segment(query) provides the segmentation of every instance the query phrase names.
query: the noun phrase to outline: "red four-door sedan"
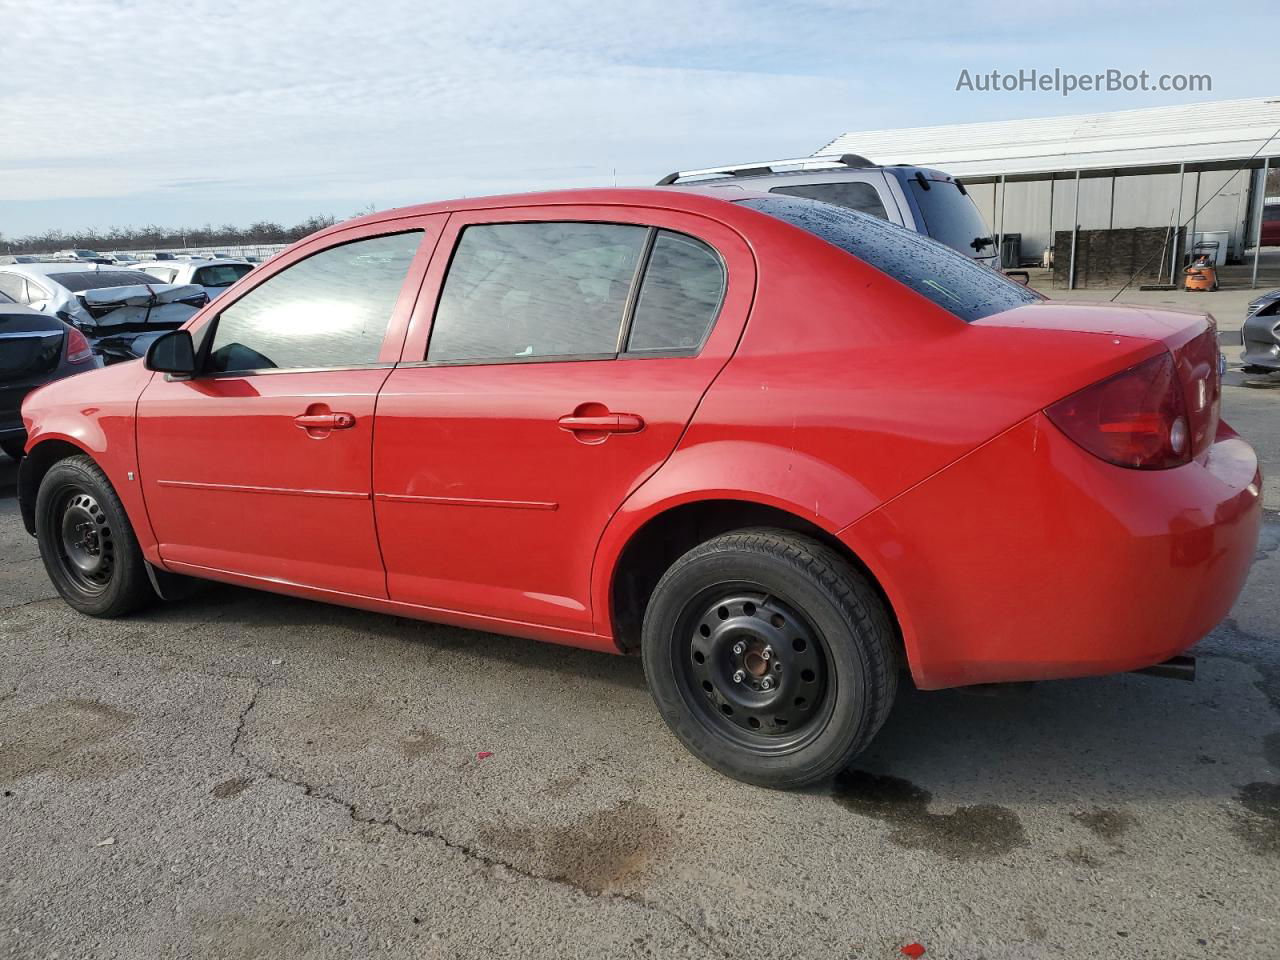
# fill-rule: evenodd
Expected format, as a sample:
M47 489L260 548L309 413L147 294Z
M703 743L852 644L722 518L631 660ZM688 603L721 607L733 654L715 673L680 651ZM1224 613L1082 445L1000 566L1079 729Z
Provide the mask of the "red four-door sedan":
M30 442L20 476L21 509L53 582L71 607L96 617L125 615L188 575L374 610L612 652L640 652L658 710L689 750L727 775L781 788L829 777L867 745L887 716L903 665L920 688L1078 676L1149 667L1181 653L1223 618L1244 582L1261 520L1257 457L1221 419L1216 327L1204 313L1050 302L942 245L873 217L797 197L616 188L470 200L395 210L341 224L297 243L154 345L144 362L115 365L39 389L23 407Z

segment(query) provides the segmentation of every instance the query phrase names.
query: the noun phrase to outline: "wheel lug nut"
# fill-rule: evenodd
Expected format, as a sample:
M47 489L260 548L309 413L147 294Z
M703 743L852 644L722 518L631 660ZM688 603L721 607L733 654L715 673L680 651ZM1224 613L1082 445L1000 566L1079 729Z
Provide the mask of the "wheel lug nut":
M741 656L746 650L746 645L744 641L739 641L733 645L733 654Z
M771 689L773 686L773 681L770 677L766 677L762 679L761 684L762 689L767 690Z
M733 675L733 682L741 684L745 678L745 673L741 670L737 670Z
M765 661L769 660L773 657L773 652L771 646L766 646L762 652L762 656Z

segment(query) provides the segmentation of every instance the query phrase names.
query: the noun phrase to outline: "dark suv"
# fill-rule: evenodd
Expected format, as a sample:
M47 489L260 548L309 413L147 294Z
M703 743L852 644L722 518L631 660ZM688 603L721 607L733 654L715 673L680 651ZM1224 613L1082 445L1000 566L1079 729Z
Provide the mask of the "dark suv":
M878 166L855 153L836 156L812 157L676 172L658 181L661 186L694 187L784 194L817 200L871 214L933 238L990 267L998 268L996 247L986 224L961 181L940 171L906 165Z

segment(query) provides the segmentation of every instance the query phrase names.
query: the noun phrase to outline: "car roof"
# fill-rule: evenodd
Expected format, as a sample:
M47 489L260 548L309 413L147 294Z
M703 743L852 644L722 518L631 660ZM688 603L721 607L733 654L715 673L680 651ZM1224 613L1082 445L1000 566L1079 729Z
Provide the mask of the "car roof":
M88 272L117 272L122 269L127 269L108 264L87 263L71 261L47 261L38 263L12 264L0 264L0 269L4 269L10 272L18 272L39 275L47 275L57 273Z
M608 205L658 208L700 214L716 219L734 216L733 211L739 201L755 196L768 196L758 191L735 192L730 199L720 190L710 188L672 190L664 186L586 188L464 198L430 202L382 211L338 223L304 239L309 240L344 231L354 226L387 222L434 214L521 207L554 207L581 205Z

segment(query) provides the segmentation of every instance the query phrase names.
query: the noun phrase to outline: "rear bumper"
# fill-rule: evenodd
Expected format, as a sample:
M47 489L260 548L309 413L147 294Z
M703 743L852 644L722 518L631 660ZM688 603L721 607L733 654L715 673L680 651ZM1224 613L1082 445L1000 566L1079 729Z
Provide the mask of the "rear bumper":
M900 620L913 677L921 688L1083 676L1131 670L1162 662L1190 647L1221 621L1242 589L1255 551L1261 515L1261 478L1253 448L1225 427L1205 457L1182 467L1161 471L1128 470L1102 462L1076 446L1038 413L840 533L880 579Z

